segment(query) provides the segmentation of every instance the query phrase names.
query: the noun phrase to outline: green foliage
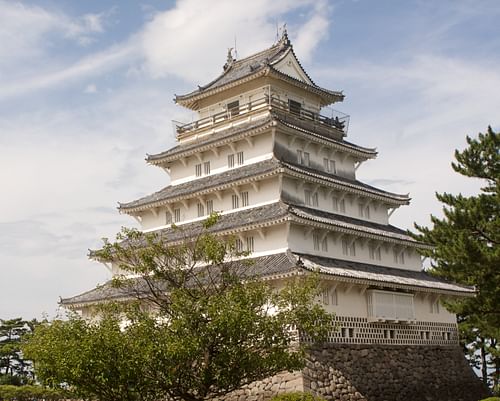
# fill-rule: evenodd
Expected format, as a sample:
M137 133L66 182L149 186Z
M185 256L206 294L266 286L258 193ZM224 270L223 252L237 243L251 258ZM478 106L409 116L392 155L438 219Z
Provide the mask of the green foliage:
M500 347L498 341L500 337L500 173L500 135L489 128L486 134L479 134L477 139L467 138L468 147L463 151L455 151L456 163L452 164L453 170L465 176L482 180L485 184L478 195L466 197L460 194L456 195L445 193L435 195L443 204L444 218L431 216L432 228L414 225L420 233L414 237L435 247L422 252L432 260L432 274L466 285L474 286L477 291L477 297L448 301L445 305L458 315L461 334L468 344L469 355L473 364L481 368L484 382L486 383L488 363L493 364L493 386L498 385L498 378L500 371Z
M251 263L237 259L247 254L238 250L234 238L223 240L210 234L219 217L213 213L195 236L172 244L162 234L125 229L117 236L118 242L105 242L103 249L93 255L101 260L116 263L125 273L137 275L138 279L117 278L114 284L136 298L135 302L107 305L100 309L101 316L95 322L87 322L76 317L41 326L24 349L35 362L37 375L45 383L55 387L64 383L81 396L90 398L94 396L102 400L150 400L168 396L190 401L203 400L225 394L255 380L259 380L285 370L293 371L304 367L305 344L296 342L298 331L313 341L322 341L331 327L331 317L314 301L318 293L317 276L297 277L280 286L280 290L254 275ZM126 327L120 327L120 321L127 321Z
M275 396L269 401L324 401L324 398L305 392L290 392L288 393L283 393Z
M6 384L19 385L28 383L32 378L32 369L31 362L24 358L20 348L23 337L31 333L37 323L35 320L31 321L26 321L21 318L13 318L15 319L4 320L0 319L0 384Z
M15 386L13 385L0 385L0 400L19 401L44 400L66 400L72 396L68 391L52 389L40 386L32 385Z
M500 401L500 397L491 397L487 398L479 401Z

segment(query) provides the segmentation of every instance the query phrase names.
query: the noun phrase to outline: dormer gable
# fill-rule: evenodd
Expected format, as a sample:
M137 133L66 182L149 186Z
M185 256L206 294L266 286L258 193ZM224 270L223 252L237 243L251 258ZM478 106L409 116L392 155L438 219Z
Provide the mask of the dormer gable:
M311 85L315 85L302 67L300 63L297 59L294 53L291 49L284 55L285 56L271 65L276 70L288 76Z

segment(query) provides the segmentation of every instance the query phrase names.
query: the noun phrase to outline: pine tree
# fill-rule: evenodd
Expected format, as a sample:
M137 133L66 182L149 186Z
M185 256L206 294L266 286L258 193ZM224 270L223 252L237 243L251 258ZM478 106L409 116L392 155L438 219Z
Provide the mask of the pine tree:
M432 250L427 250L422 253L431 259L431 272L436 275L459 283L475 287L477 292L476 297L457 300L447 300L446 305L458 315L459 325L463 340L468 342L468 350L471 356L471 362L475 359L481 370L484 383L488 381L488 366L493 368L490 384L497 388L500 370L500 191L500 135L489 127L486 134L479 133L477 140L467 136L468 147L462 151L455 150L456 162L452 163L452 168L461 175L483 181L484 185L476 196L453 195L448 193L436 194L438 200L443 203L443 219L431 215L432 229L415 224L416 229L421 233L413 235L418 239L434 246Z

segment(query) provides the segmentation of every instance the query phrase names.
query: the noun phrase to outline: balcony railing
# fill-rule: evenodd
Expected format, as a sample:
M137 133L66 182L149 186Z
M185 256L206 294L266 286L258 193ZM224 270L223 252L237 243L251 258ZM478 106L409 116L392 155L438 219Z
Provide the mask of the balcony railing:
M332 117L327 117L318 113L289 103L275 98L267 96L236 107L227 108L229 109L187 124L174 122L178 136L194 130L211 127L238 118L243 115L265 109L282 111L303 120L311 121L318 124L339 130L345 135L347 132L349 121L349 116L343 113L332 110Z

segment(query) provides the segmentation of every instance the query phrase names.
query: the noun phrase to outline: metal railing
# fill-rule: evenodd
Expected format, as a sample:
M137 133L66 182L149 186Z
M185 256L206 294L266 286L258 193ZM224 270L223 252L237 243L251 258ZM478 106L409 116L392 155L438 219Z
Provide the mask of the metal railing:
M235 119L243 115L263 109L278 110L289 114L303 120L312 121L318 124L339 130L345 135L347 132L349 121L349 116L338 111L332 110L332 116L328 117L302 107L291 106L289 103L275 98L267 96L239 106L230 108L221 112L212 115L189 123L183 124L178 122L174 122L177 134L180 135L191 131L213 126Z

